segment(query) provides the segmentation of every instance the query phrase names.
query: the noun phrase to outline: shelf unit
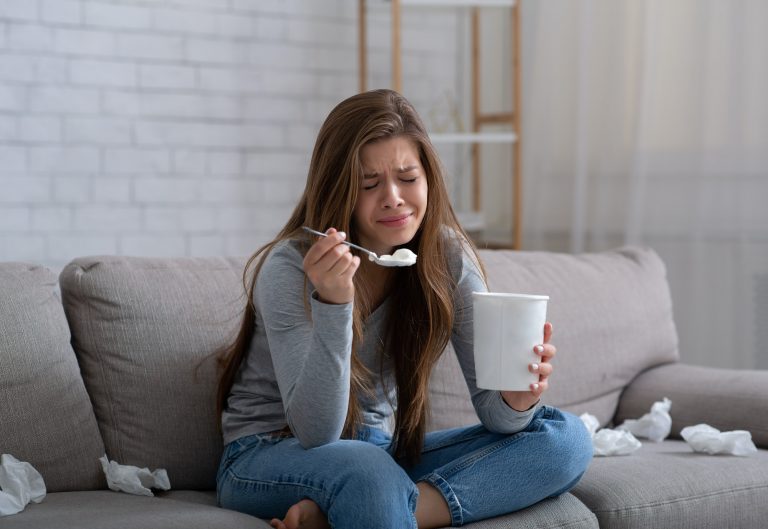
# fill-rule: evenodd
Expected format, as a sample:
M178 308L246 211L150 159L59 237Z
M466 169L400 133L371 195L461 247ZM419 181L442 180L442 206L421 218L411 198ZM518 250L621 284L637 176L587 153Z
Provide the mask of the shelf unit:
M481 144L509 144L512 152L512 166L511 173L512 195L511 199L512 211L511 241L503 242L484 240L482 236L476 241L487 247L520 249L522 229L521 171L520 118L521 98L520 59L520 24L519 5L516 0L389 0L391 4L391 31L392 89L402 92L401 31L402 7L412 6L431 7L471 7L471 18L472 80L471 85L472 131L443 134L429 134L433 143L470 144L472 151L472 210L459 217L467 231L479 231L484 227L482 205ZM479 10L483 7L504 7L510 10L511 37L509 54L512 79L510 97L513 111L501 113L482 113L481 108L481 76L480 15ZM367 17L366 0L358 0L359 22L359 87L361 92L366 90L368 72L366 22ZM484 126L501 124L509 127L509 132L482 132Z

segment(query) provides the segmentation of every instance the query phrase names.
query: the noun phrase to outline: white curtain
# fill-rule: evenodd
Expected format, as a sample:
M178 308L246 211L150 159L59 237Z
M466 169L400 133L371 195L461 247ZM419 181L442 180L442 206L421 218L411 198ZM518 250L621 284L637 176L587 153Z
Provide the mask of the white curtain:
M597 251L629 243L654 247L667 265L683 359L694 364L740 368L768 368L768 31L768 2L761 0L541 0L522 2L524 230L523 250Z

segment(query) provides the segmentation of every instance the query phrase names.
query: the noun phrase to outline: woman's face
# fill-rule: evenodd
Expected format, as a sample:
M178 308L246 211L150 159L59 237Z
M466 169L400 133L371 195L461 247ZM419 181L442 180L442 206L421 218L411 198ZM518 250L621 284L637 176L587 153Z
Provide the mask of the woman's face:
M398 136L365 145L361 150L364 179L362 183L353 215L360 239L359 244L379 254L391 254L393 248L407 243L415 236L421 224L427 205L428 186L425 172L420 162L418 147L410 140L402 136Z

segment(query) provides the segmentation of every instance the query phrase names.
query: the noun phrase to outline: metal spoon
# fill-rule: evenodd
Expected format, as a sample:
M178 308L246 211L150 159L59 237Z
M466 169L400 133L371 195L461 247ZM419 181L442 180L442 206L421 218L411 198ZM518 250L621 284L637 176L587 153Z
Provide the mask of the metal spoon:
M382 266L390 267L401 266L410 266L416 263L416 255L406 249L406 250L410 255L404 258L397 258L394 256L386 255L378 256L376 253L347 241L341 241L342 243L366 253L371 261L373 261ZM303 225L302 229L317 236L327 237L328 235Z

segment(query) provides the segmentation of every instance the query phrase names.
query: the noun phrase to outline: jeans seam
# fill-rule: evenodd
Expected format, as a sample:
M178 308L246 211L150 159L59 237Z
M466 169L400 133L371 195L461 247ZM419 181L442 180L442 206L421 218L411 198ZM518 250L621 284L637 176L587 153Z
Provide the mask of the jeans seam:
M529 432L523 431L511 435L483 448L484 449L467 456L463 456L454 461L453 464L445 469L446 473L452 475L459 471L473 466L477 461L486 457L492 453L497 451L516 441Z
M302 483L294 481L268 480L261 480L244 478L237 475L231 469L227 469L224 474L227 476L233 485L248 485L248 484L277 487L284 486L289 487L293 487L310 490L322 495L325 500L328 500L328 493L324 488L315 486L316 485Z
M435 487L444 497L449 507L451 518L451 526L459 526L463 525L463 514L461 505L456 495L447 481L441 476L435 473L431 473L421 478L421 481L427 482Z

